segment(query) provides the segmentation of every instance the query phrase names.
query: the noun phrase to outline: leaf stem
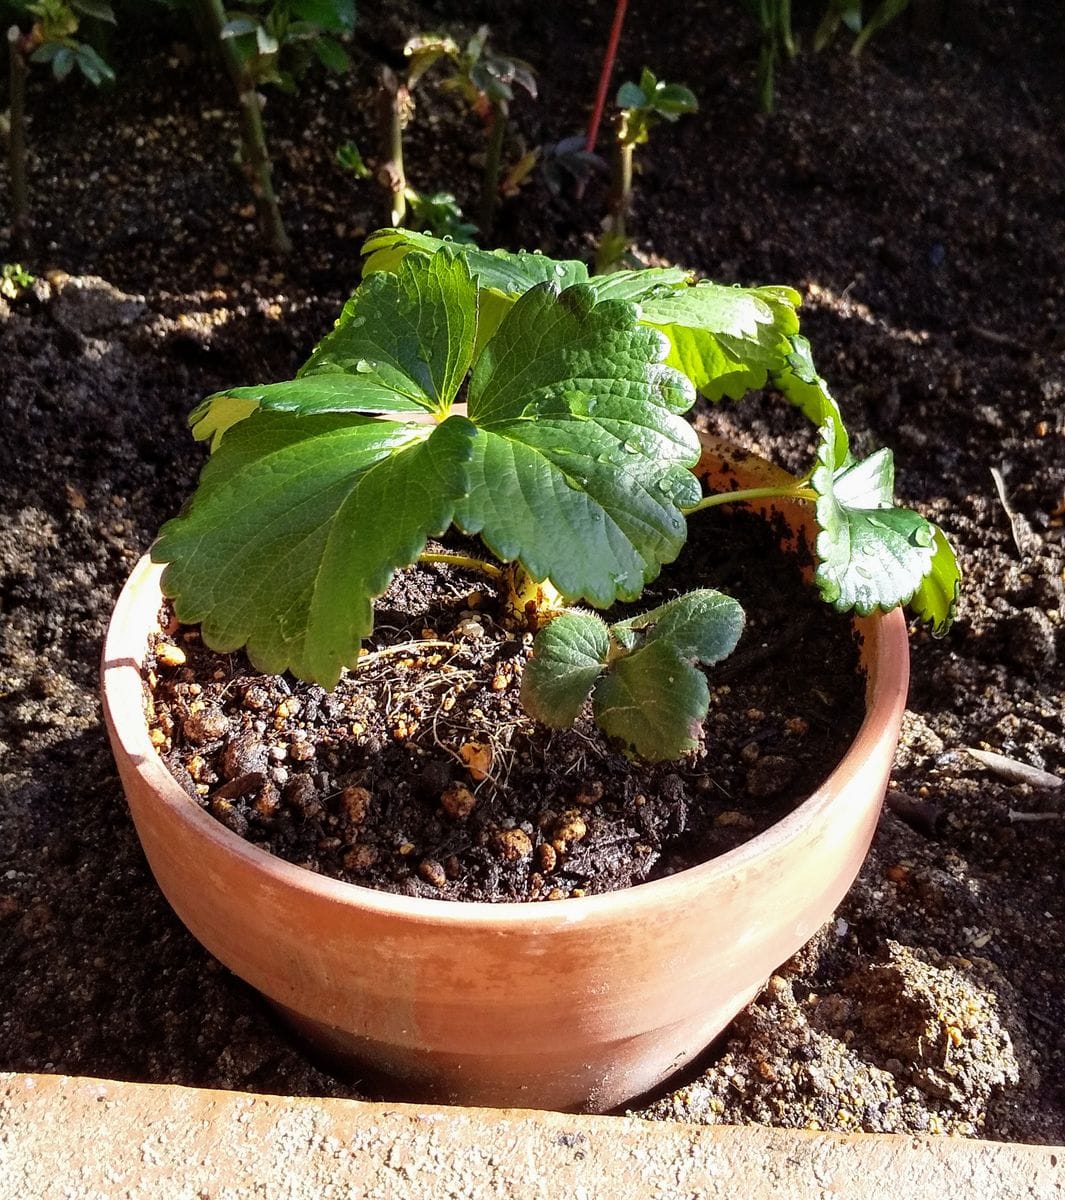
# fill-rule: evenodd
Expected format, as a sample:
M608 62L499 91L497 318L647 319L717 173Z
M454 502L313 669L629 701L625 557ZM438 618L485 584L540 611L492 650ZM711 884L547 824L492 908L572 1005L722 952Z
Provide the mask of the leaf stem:
M816 502L818 495L813 489L799 486L792 487L766 487L716 493L704 498L693 507L683 510L687 515L729 503L740 503L763 499L780 498L802 501Z
M417 561L422 564L445 564L464 569L477 571L495 581L501 581L504 577L504 570L496 565L487 561L468 556L449 553L424 553L419 556Z

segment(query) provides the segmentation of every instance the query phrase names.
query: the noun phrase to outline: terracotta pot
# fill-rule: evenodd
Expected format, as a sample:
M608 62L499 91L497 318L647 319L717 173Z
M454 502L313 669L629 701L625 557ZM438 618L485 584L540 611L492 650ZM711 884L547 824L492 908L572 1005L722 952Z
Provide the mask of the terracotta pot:
M866 718L848 754L820 788L779 824L729 853L692 869L617 893L548 903L462 904L392 895L329 879L280 860L246 842L207 815L173 780L149 742L140 674L149 634L158 628L160 568L142 559L118 600L107 636L102 671L104 709L111 742L140 839L156 880L180 918L213 955L270 999L313 1044L366 1078L368 1070L389 1077L392 1095L479 1105L607 1111L654 1087L695 1057L757 993L769 975L828 920L860 868L876 825L899 732L908 679L907 629L900 612L858 621L868 679ZM718 486L753 486L780 472L766 463L719 448L708 450L697 470L714 475ZM806 518L801 508L784 509L797 529Z

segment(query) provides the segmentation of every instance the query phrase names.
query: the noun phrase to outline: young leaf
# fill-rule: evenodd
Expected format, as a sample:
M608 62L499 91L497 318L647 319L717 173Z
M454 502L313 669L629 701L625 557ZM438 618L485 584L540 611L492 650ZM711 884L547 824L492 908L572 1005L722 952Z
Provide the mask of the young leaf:
M534 655L526 665L522 680L521 699L526 711L535 719L553 728L568 728L574 723L593 686L606 666L610 650L610 639L605 622L595 615L573 611L565 613L550 621L536 636Z
M641 303L643 322L662 331L670 339L671 351L665 362L683 372L703 395L714 401L726 396L738 400L748 391L765 385L770 371L785 370L791 346L788 339L799 330L795 309L801 298L788 287L732 288L704 281L694 287L676 289Z
M737 644L744 625L743 611L737 601L714 590L698 590L680 597L634 619L614 626L611 631L622 643L634 635L638 639L634 650L614 661L594 690L593 705L596 721L607 734L621 739L635 753L654 762L678 758L696 748L710 699L706 679L696 664L712 665L729 655Z
M169 564L163 574L163 592L173 598L179 620L201 623L204 642L222 653L245 645L256 668L273 674L289 669L302 678L333 687L343 667L354 663L360 642L372 629L371 599L385 590L394 570L415 561L429 537L443 532L452 522L455 495L462 494L473 429L465 418L453 417L432 429L348 414L306 415L263 413L231 430L205 467L196 494L184 512L164 526L152 550L153 561Z
M548 579L568 598L583 597L599 608L634 597L682 547L687 530L681 510L697 502L698 488L688 468L699 458L699 443L690 425L675 414L691 405L693 394L685 379L657 362L663 349L654 332L639 328L633 306L617 302L598 304L588 288L574 287L558 296L545 284L524 294L509 312L475 366L469 390L469 417L479 428L469 469L470 491L457 507L456 522L467 533L478 533L502 561L518 560L534 579Z
M852 462L836 470L835 427L831 421L822 427L818 464L810 479L817 496L816 512L819 529L815 545L819 562L814 576L824 599L842 612L854 610L864 616L877 609L888 610L911 599L930 570L936 549L933 527L916 512L893 506L894 473L891 452L883 449L861 462Z
M692 273L681 268L646 268L644 269L617 271L606 275L596 276L589 280L589 286L600 301L609 299L645 302L657 296L665 295L688 284L692 277Z

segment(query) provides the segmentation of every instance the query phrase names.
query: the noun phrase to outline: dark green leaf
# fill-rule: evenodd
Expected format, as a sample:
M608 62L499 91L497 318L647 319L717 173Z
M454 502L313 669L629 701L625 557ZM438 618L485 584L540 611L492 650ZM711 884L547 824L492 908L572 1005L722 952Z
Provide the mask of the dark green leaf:
M567 612L550 621L537 635L533 656L525 667L521 692L522 704L532 717L553 728L569 728L577 718L597 679L605 668L610 650L610 640L605 623L592 613Z
M204 469L198 491L183 514L166 524L152 550L153 560L169 564L163 576L163 591L174 599L179 620L201 623L205 644L223 653L245 645L256 668L273 674L288 669L303 678L332 688L344 666L354 664L360 642L372 628L371 599L385 590L394 570L415 561L429 536L441 534L452 521L453 497L463 492L472 425L456 416L431 429L342 414L311 416L265 412L233 429Z
M619 108L626 109L643 108L648 102L648 98L636 82L627 81L622 84L617 92L616 103Z
M87 16L110 23L115 25L116 21L111 4L103 0L69 0L70 6L77 11Z
M78 45L76 52L76 59L78 67L85 78L94 86L98 86L105 82L114 82L115 76L111 68L92 47L83 43Z
M60 45L51 60L54 77L60 81L66 79L70 74L76 62L74 50L69 45Z
M364 281L346 305L334 330L321 341L299 374L303 377L334 373L357 374L434 412L444 412L450 407L471 363L476 329L476 288L463 257L444 252L414 263L399 262L396 274L376 273Z
M341 44L333 38L327 37L319 37L313 43L313 49L320 62L329 70L338 73L345 73L351 66L351 59Z
M607 608L617 597L632 599L679 551L687 533L681 509L698 502L698 488L688 468L698 459L699 445L691 426L674 412L690 405L692 393L685 379L657 362L663 348L653 332L639 329L632 306L618 302L598 303L587 288L575 287L558 296L545 284L524 294L509 312L476 364L469 391L469 417L480 428L470 465L470 493L457 507L456 521L466 532L479 534L502 561L518 559L533 578L550 580L564 595Z
M309 22L321 29L336 33L350 32L354 27L356 19L356 7L355 0L291 0L292 13L301 20Z
M227 21L221 30L220 38L227 39L256 34L260 28L260 24L256 19L246 16L236 16Z
M644 759L656 761L679 758L697 746L710 699L705 677L695 664L711 665L730 654L739 640L745 620L739 603L716 591L702 590L688 593L630 621L618 623L611 630L621 645L636 644L634 649L613 661L593 692L595 720L606 733L621 740Z

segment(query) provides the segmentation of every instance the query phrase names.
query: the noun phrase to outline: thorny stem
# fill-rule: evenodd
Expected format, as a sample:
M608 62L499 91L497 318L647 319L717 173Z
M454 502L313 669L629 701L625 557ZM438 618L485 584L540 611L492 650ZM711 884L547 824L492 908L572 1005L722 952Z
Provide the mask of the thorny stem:
M281 256L291 252L291 244L284 226L272 181L272 165L266 144L259 95L246 65L242 62L232 39L221 37L226 20L222 0L197 0L202 22L219 44L227 72L237 94L243 165L249 178L262 231L274 252Z
M819 498L813 489L800 487L766 487L716 493L706 497L692 507L683 510L686 515L730 503L739 503L763 499L778 498L814 502Z
M10 125L8 155L12 205L12 233L14 246L23 253L29 250L30 221L26 163L25 120L25 91L27 65L22 34L17 25L12 25L7 32L10 73Z

